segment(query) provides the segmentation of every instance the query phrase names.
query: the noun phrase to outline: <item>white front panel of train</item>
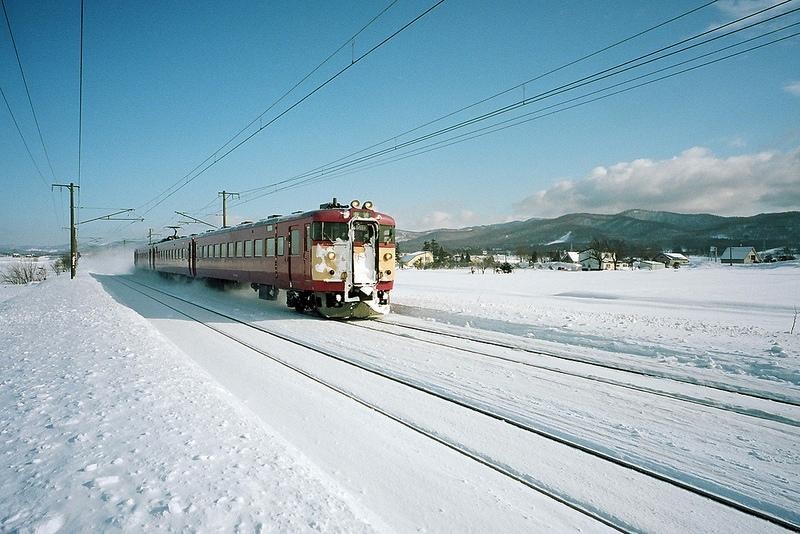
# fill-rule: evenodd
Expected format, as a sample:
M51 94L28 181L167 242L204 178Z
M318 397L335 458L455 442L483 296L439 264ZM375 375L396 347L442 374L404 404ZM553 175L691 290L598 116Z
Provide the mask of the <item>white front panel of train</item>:
M377 234L377 224L358 221L352 221L350 231L350 242L353 246L352 253L352 269L353 283L356 285L367 285L374 286L377 282L377 274L376 270L377 262L377 249L375 237Z

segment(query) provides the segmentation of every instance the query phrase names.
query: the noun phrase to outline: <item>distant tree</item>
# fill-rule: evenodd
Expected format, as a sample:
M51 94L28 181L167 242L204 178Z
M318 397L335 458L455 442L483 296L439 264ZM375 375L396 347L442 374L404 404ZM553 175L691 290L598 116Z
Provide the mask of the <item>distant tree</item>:
M494 257L490 254L483 258L481 265L482 271L485 271L485 269L492 269L494 268L496 263Z
M451 263L451 256L434 238L430 241L425 241L423 245L423 251L427 251L431 252L433 259L432 267L436 268L449 267Z
M614 246L608 239L602 238L593 238L589 245L591 258L597 261L598 265L598 269L602 269L603 262L605 257L605 253L613 252ZM616 270L616 259L614 259L614 267Z
M627 251L627 246L624 240L618 239L613 239L608 241L608 251L613 254L613 261L615 271L617 268L617 264L620 259L624 258Z

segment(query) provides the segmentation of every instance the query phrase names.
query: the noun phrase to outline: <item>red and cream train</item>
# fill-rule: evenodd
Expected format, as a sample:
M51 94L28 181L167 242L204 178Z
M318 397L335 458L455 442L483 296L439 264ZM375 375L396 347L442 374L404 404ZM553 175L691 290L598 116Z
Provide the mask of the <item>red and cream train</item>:
M326 317L345 318L354 317L361 318L385 314L389 309L389 294L393 286L395 266L395 222L390 216L374 211L372 203L354 201L347 207L333 200L316 210L284 216L273 216L258 222L241 224L188 237L173 237L136 250L134 260L136 268L190 277L250 284L262 299L276 300L280 290L286 290L286 304L300 311L315 310Z

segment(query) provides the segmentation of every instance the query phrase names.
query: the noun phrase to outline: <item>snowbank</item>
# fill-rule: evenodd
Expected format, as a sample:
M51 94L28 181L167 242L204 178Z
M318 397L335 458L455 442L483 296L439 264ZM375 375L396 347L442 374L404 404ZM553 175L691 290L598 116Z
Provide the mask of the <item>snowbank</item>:
M149 532L154 529L246 531L372 531L347 502L347 496L332 482L320 474L302 455L255 420L240 403L218 385L187 356L159 334L144 318L115 303L90 276L82 273L74 282L63 276L18 290L0 305L0 470L0 531L45 532L117 529Z

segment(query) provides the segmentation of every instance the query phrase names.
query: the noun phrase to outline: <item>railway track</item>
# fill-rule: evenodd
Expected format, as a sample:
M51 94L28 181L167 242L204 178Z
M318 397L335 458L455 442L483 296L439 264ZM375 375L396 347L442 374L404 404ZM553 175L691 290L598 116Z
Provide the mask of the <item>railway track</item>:
M388 418L521 484L588 516L605 525L620 531L633 531L631 524L619 520L614 514L602 513L557 491L553 491L545 484L538 483L528 474L517 471L505 463L495 461L479 451L466 448L461 444L389 411L355 393L323 379L309 371L282 359L271 353L229 334L219 327L197 319L179 307L186 306L222 317L227 321L240 324L291 344L296 345L371 374L423 393L472 412L506 424L526 433L540 437L645 477L690 493L746 515L792 531L800 531L800 525L730 498L707 490L594 449L583 444L546 432L469 402L453 397L429 387L398 378L382 371L374 366L366 365L345 356L277 331L273 331L201 305L128 277L117 282L154 300L182 315L207 327L237 343L290 369ZM173 305L164 301L174 299Z
M522 344L506 343L469 334L465 331L456 333L438 329L433 329L400 323L389 318L385 317L376 321L414 331L432 333L447 337L475 342L507 349L515 350L572 362L580 363L636 375L661 379L691 385L762 400L767 400L795 407L800 407L800 399L793 398L764 391L758 392L733 385L683 376L637 368L628 367L587 357L550 352L539 349L533 349Z
M430 329L396 322L386 318L368 322L349 322L349 326L366 329L415 341L536 369L650 394L675 400L754 418L776 422L800 428L800 420L787 415L776 413L762 409L721 402L699 396L690 396L626 382L612 378L578 372L495 353L494 355L485 349L476 349L396 331L391 328L427 334L444 338L453 338L496 350L523 352L571 362L612 371L685 384L693 387L709 389L742 396L769 404L792 406L799 406L797 402L761 395L744 393L702 383L697 383L687 380L677 380L672 377L660 375L656 373L645 373L611 364L600 363L593 360L549 353L522 348L516 345L482 339L476 336L471 337L435 329Z

